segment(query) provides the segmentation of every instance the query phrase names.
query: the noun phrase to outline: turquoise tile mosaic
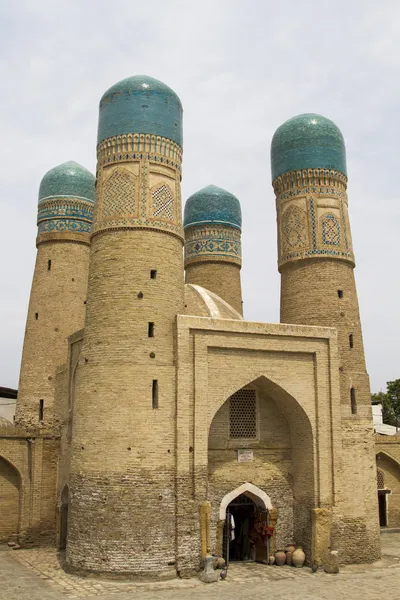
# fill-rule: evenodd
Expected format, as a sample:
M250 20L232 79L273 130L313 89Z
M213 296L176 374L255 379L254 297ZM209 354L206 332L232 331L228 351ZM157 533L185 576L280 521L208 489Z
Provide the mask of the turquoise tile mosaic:
M39 201L45 198L57 196L68 196L84 198L93 202L95 197L95 178L93 174L77 163L73 161L69 161L59 165L46 173L41 182L39 190Z
M173 140L182 147L182 115L183 111L181 101L174 91L166 85L156 79L143 75L137 75L118 82L105 92L100 101L100 106L98 132L98 143L114 136L131 133L152 134Z
M241 209L239 200L231 193L219 187L213 185L209 185L189 197L186 203L184 211L184 229L190 226L206 223L216 223L228 225L236 228L241 229L242 221Z
M95 177L85 168L74 162L70 161L57 166L45 174L40 185L39 192L38 215L38 234L53 232L90 232L93 216L95 192Z
M330 120L318 114L309 113L296 116L282 124L274 134L271 146L271 162L272 180L286 172L304 169L322 168L335 170L347 176L345 143L342 134L337 126Z

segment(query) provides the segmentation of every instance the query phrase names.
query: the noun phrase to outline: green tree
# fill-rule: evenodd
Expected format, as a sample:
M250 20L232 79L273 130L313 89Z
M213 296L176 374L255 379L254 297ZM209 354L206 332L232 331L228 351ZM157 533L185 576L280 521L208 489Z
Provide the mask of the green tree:
M400 425L400 379L398 379L393 381L387 382L387 396L388 404L392 412L394 424L398 429Z
M382 404L382 410L383 422L396 427L400 429L400 379L398 379L387 383L387 391L385 392L380 391L371 395L372 402Z

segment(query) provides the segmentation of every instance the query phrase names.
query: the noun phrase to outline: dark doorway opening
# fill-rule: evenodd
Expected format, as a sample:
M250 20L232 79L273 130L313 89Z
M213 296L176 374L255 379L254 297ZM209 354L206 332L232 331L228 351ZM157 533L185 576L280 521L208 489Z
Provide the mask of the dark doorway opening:
M260 548L260 540L257 531L262 523L268 525L268 511L265 509L260 509L250 497L242 493L232 501L227 507L224 533L223 555L228 564L230 561L251 561L262 560L264 563L264 554L267 554L267 548Z
M69 489L67 485L65 485L62 492L61 496L60 517L59 545L59 549L62 550L66 549L68 530L68 517L69 495Z
M378 492L378 496L379 516L379 521L380 527L387 527L387 494L386 490L383 492Z

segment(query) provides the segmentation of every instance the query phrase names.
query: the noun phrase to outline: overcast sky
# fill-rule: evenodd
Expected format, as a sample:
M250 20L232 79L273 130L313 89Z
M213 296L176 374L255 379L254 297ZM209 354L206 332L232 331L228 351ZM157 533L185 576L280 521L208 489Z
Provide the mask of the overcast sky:
M135 74L146 74L162 80L177 92L184 106L183 199L210 183L226 188L240 199L243 216L243 261L242 278L246 319L279 322L279 278L277 266L275 201L271 184L269 151L272 134L283 121L302 112L317 112L330 118L340 127L346 139L349 181L349 206L357 268L356 274L367 362L373 392L386 387L386 381L400 377L399 345L400 333L399 299L400 165L399 154L400 112L400 0L337 0L333 3L322 0L144 0L92 0L1 0L1 77L3 90L0 99L2 233L0 238L1 274L0 386L17 387L26 315L35 258L37 195L40 179L49 168L72 159L94 172L98 105L102 93L116 81Z

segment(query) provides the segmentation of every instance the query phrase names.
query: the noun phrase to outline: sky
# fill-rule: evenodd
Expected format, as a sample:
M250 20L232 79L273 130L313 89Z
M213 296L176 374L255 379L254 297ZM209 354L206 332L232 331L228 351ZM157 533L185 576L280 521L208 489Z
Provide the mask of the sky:
M240 199L243 216L243 260L242 279L245 317L249 320L279 322L279 275L277 269L276 211L270 171L270 144L273 133L288 118L304 112L317 112L333 120L344 134L347 149L349 208L357 267L356 276L367 363L373 392L386 388L386 382L400 377L399 350L400 331L399 288L400 193L396 183L400 170L400 3L396 0L336 0L334 4L323 0L172 0L164 1L44 0L0 0L0 75L3 82L0 100L0 198L4 224L0 238L0 386L17 387L28 302L35 258L37 195L41 178L50 168L71 159L95 172L98 103L104 91L117 81L134 74L148 74L175 89L184 107L184 150L182 199L211 183L229 190Z

